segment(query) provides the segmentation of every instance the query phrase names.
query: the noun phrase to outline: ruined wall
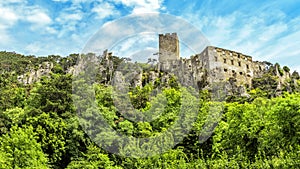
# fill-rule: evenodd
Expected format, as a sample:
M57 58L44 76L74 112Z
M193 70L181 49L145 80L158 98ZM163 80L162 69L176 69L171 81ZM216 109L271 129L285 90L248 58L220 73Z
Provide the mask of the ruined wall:
M159 34L159 62L164 62L172 60L178 60L179 58L179 44L178 37L176 33L171 33L173 34L166 33L168 34Z
M266 68L266 64L262 62L255 61L255 62L252 61L252 57L245 55L241 53L216 47L208 46L203 52L199 54L199 59L203 62L203 66L208 72L208 80L211 84L212 82L228 80L231 78L235 78L238 85L242 85L251 86L251 82L253 77L261 76Z
M192 84L197 83L200 85L198 86L212 84L216 82L222 82L227 81L230 79L235 79L237 86L252 87L252 78L261 76L267 69L266 62L252 61L252 57L245 55L241 53L229 50L211 46L208 47L198 54L192 56L188 59L182 58L170 60L166 59L160 59L164 61L159 62L160 71L172 72L182 80L181 84ZM166 44L159 44L164 48ZM206 82L208 84L200 84ZM164 49L160 49L161 52Z
M219 72L223 74L224 75L224 79L222 80L227 80L231 77L235 78L240 85L245 84L251 85L251 80L253 76L253 73L252 58L243 54L232 51L219 48L213 48L214 52L216 53L214 57L217 66L213 67L219 68Z

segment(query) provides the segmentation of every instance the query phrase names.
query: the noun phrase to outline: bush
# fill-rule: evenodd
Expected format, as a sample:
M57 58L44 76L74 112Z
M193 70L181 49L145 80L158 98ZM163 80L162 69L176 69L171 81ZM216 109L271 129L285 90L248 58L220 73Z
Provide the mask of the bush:
M290 72L290 68L286 66L284 66L283 69L285 72Z

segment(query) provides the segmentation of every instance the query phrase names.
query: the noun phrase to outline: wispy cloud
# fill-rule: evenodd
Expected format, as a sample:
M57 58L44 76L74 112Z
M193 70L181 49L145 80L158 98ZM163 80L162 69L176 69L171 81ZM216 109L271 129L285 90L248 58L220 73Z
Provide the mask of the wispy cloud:
M59 15L55 20L55 26L56 24L58 28L59 26L60 32L59 30L58 38L62 38L64 36L69 35L69 33L76 32L79 28L80 24L84 14L79 10L71 10L67 9L59 14Z
M68 2L70 0L53 0L51 1L58 2Z
M92 12L95 12L97 15L97 19L103 19L107 17L109 17L113 15L119 15L119 13L115 7L111 4L107 3L101 3L99 4L92 9Z
M1 38L0 45L6 47L7 48L8 47L8 43L11 43L11 38L8 33L7 30L1 27L0 28L0 36Z
M46 26L51 24L52 22L52 20L44 10L38 7L28 7L24 9L27 10L23 12L23 16L25 14L24 18L21 18L28 22L32 24L32 29L36 29L45 27Z
M163 10L162 0L155 0L151 1L145 0L116 0L118 1L109 0L105 1L101 0L55 0L47 1L47 4L34 1L35 0L7 0L0 2L0 34L2 41L0 44L0 48L6 50L9 44L13 43L16 51L25 51L23 53L40 55L51 54L54 48L62 55L66 55L69 53L79 52L84 47L84 43L104 24L109 21L119 17L125 14L147 12L155 12ZM58 46L56 47L48 44L55 44Z
M112 1L116 3L122 4L133 9L132 12L133 13L141 13L156 12L160 12L158 11L162 10L166 8L161 4L163 4L163 0L129 0L114 0L116 1Z
M0 14L1 26L4 27L8 27L14 25L15 23L19 18L19 16L10 8L5 7L1 6L0 7Z
M0 50L14 50L30 54L42 55L55 53L56 54L66 55L70 53L79 52L85 46L85 42L101 27L106 23L129 14L136 14L152 12L164 12L181 17L202 31L205 36L210 42L213 45L238 51L253 56L255 60L267 60L273 62L278 62L298 69L300 50L298 46L300 37L300 21L299 2L290 0L284 1L247 1L247 2L235 0L229 1L220 1L214 0L198 1L148 0L50 0L45 3L44 1L28 0L2 0L0 3ZM131 34L133 29L130 26L125 29L120 29L108 30L115 35L119 35L125 32ZM186 40L200 43L198 38L187 39L182 35L178 35L181 40ZM179 23L170 23L172 27L179 28L183 26ZM134 44L124 43L123 48L127 46L134 46L137 42L132 43ZM188 52L184 52L184 47L182 47L182 55L188 57ZM164 30L160 33L172 32L177 29ZM196 52L202 52L195 45ZM127 50L136 50L132 47ZM184 34L189 34L186 30ZM106 42L110 42L109 38Z
M36 43L32 43L26 46L25 49L27 53L36 53L40 52L42 48L40 43L34 42Z
M12 4L21 3L25 3L28 1L24 0L7 0L0 3L4 5L7 4Z
M34 5L30 5L26 2L28 1L20 0L8 0L10 1L1 2L0 5L0 23L2 31L3 32L5 32L7 37L11 37L12 40L13 36L9 34L9 29L13 27L18 26L20 22L24 23L28 23L30 25L29 28L34 31L38 31L37 30L42 32L47 31L47 33L52 33L55 31L49 26L52 22L52 20L47 13L46 10L38 6ZM24 27L23 30L25 31L27 27ZM39 29L42 28L44 29Z
M194 10L183 12L182 17L183 16L200 28L213 45L238 51L253 56L255 60L267 60L273 62L279 62L283 64L292 65L294 61L288 61L292 58L296 58L300 53L300 48L297 47L299 43L300 35L299 29L300 27L300 17L292 17L287 13L280 9L280 4L274 3L264 4L248 10L246 7L250 5L246 3L243 9L236 9L226 13L227 14L221 14L213 11L203 15L203 12L198 12ZM211 6L207 6L208 9L215 9ZM218 4L215 4L217 9Z
M158 44L158 38L156 34L139 34L134 36L126 38L111 48L112 51L118 56L120 56L132 58L134 55L137 60L139 56L141 60L146 60L145 55L148 57L153 56L153 54L152 52L149 56L149 51L153 51L158 52L158 48L157 50ZM146 51L144 55L140 55L144 52L142 51ZM140 56L137 55L139 54Z

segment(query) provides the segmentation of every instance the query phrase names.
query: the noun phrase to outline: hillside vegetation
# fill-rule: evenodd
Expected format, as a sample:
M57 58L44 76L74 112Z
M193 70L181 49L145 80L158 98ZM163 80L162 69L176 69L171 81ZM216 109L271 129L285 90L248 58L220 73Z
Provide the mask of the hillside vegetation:
M199 91L199 99L191 89L178 84L174 78L164 84L158 79L157 83L149 83L139 87L132 88L127 92L131 103L138 112L121 112L116 106L116 102L112 97L114 89L111 85L99 81L92 86L96 98L95 107L90 108L84 107L85 103L76 106L72 100L77 97L72 94L72 82L74 85L74 77L69 71L76 63L78 55L73 53L67 57L53 56L44 57L26 56L9 52L0 52L0 169L19 168L52 168L56 169L63 168L73 169L120 168L255 168L296 168L300 166L300 109L299 76L296 72L284 83L280 95L277 88L278 78L274 72L277 67L282 71L290 71L285 66L282 70L278 64L261 78L253 79L253 88L247 89L250 97L230 96L224 101L212 100L210 91L204 90ZM110 126L116 131L124 135L139 138L155 137L166 131L174 125L176 121L180 120L179 128L190 128L182 140L172 148L162 154L141 158L129 157L128 153L139 157L146 153L141 149L136 148L136 143L116 142L109 132L97 127L97 115L102 115ZM38 67L45 62L53 63L50 74L30 84L25 84L18 81L18 76L40 68ZM152 112L159 116L151 121L134 121L125 118L128 117L148 115L150 108L155 108ZM116 154L109 152L94 141L104 139L107 143L107 147L121 147ZM175 132L169 132L167 137L162 141L164 145L172 145L176 140ZM206 139L199 137L208 134L202 131L208 121L214 131L211 136ZM190 107L196 107L195 112L187 111L179 117L182 105ZM162 86L162 93L155 95L151 94L156 90L158 85ZM85 121L78 119L78 108L82 111ZM160 107L160 98L165 98L164 108ZM113 62L120 63L119 59L115 56ZM83 128L89 129L87 133ZM150 145L138 145L141 147Z

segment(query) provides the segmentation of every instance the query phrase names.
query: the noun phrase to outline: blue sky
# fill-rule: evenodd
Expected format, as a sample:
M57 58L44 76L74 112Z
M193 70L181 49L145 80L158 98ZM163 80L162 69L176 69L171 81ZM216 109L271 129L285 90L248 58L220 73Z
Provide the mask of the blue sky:
M178 1L172 0L2 0L0 3L0 50L15 51L26 55L31 54L39 56L54 54L65 56L71 53L80 53L83 48L90 38L106 23L127 15L148 12L159 12L177 16L186 20L199 29L210 42L211 45L238 51L253 56L255 60L266 60L274 63L278 62L282 65L287 65L293 69L300 70L300 2L296 0L268 0L264 1L254 0L205 0L201 1L183 0Z

